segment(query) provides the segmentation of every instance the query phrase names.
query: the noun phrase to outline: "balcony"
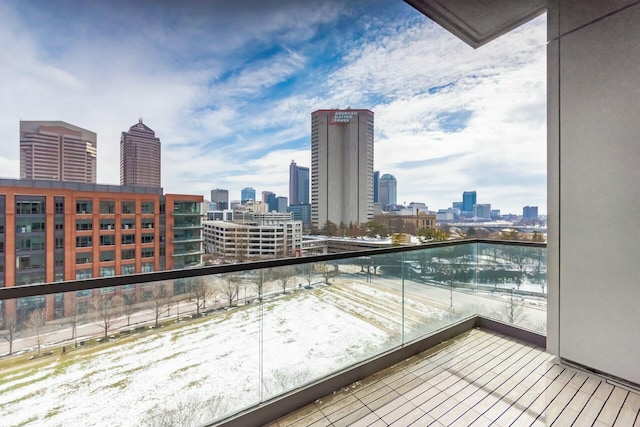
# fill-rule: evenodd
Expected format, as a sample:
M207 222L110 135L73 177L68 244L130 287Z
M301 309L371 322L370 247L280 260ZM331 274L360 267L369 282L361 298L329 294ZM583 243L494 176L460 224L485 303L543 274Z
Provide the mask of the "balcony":
M521 344L544 360L546 305L546 262L544 245L474 240L442 243L408 248L396 248L142 274L53 284L0 289L4 322L0 335L10 338L0 344L0 354L15 353L0 359L0 393L4 415L17 422L67 423L79 418L95 425L194 425L225 422L230 425L260 425L282 416L352 383L364 389L365 383L354 383L373 373L440 344L425 355L440 351L454 355L447 343L466 342L472 334L488 334L487 341L512 340L489 330L512 334L536 344ZM111 293L91 292L92 298L76 299L76 292L114 287ZM493 362L502 361L502 353L494 349Z

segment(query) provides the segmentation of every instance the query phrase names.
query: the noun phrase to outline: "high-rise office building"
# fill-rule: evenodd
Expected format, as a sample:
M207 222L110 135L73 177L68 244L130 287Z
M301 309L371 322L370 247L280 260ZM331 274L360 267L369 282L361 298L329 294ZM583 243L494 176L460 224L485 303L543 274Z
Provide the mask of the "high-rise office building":
M216 189L211 190L211 202L216 203L216 210L224 210L229 208L229 191L225 189L216 188Z
M20 178L32 180L47 180L95 183L97 175L97 134L88 130L60 121L20 121Z
M262 202L264 203L268 203L269 201L270 196L272 195L276 196L274 195L276 194L271 191L262 191Z
M141 118L138 123L130 127L129 132L122 132L120 144L120 181L121 185L141 186L150 187L161 187L161 146L160 139L155 136L155 132L143 123Z
M285 213L287 212L288 204L288 198L283 196L280 196L276 198L277 210L276 208L277 212L281 213Z
M526 206L524 207L523 208L523 220L537 220L538 218L538 207L536 206Z
M383 210L388 210L389 206L397 204L397 180L393 175L389 174L385 174L379 179L378 192L379 202Z
M463 192L462 209L461 209L463 213L473 213L473 208L474 206L477 202L477 196L476 191L465 191L467 192Z
M291 205L300 204L309 204L309 168L298 166L292 159L289 172L289 201Z
M251 187L246 187L241 190L241 203L245 203L248 199L255 201L256 193L255 189Z
M311 131L312 167L311 183L312 225L318 229L328 221L338 224L358 224L367 222L373 218L373 174L374 152L374 112L364 109L348 109L346 110L318 110L311 114L312 123Z
M476 204L473 208L473 216L479 219L482 219L487 220L491 219L491 204Z
M375 171L373 175L373 200L374 204L379 202L379 185L380 173L379 171Z

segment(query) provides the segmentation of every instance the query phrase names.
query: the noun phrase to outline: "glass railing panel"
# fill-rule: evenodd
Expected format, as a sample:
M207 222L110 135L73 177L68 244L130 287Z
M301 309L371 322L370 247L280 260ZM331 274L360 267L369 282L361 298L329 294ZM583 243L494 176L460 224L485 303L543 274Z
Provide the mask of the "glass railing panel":
M409 341L432 333L463 319L477 314L478 304L476 293L476 243L442 247L426 247L420 250L405 253L404 263L405 303L405 323L406 327L405 340Z
M402 328L401 278L382 270L396 264L395 260L401 258L401 254L392 254L373 258L371 264L363 265L360 258L323 262L271 269L270 286L276 293L264 300L263 335L263 398L267 399L281 393L304 385L378 355L401 344Z
M478 243L478 267L477 278L478 282L479 314L497 320L540 333L546 334L546 311L547 291L546 248L527 245L513 245Z
M245 305L237 297L233 299L234 310L227 310L228 300L221 298L222 281L206 276L199 278L147 283L143 285L119 286L106 294L97 289L43 297L2 301L4 324L0 325L0 353L6 355L11 347L12 357L0 358L0 404L3 420L11 420L11 425L76 425L80 419L83 425L129 426L134 425L200 425L229 415L259 402L259 308ZM54 311L63 311L63 316L54 317Z

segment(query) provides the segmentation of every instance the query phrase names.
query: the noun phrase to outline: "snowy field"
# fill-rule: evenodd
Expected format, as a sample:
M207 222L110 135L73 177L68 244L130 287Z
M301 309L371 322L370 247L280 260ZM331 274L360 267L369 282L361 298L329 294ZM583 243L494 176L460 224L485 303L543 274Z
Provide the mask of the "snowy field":
M367 284L349 281L324 288L292 293L264 303L216 313L208 317L113 341L86 354L74 353L52 356L44 367L28 368L0 377L0 426L45 425L121 426L144 425L152 426L193 425L221 417L375 355L400 343L400 326L399 295ZM426 300L412 302L408 309L408 329L440 324L450 317L449 311L432 306Z

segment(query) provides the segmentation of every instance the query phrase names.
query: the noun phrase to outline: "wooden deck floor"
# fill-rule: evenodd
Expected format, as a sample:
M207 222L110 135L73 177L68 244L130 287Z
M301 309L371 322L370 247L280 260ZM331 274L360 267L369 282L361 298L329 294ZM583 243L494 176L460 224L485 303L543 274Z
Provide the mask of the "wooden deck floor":
M272 426L436 426L569 426L640 426L640 395L612 385L596 377L556 364L555 358L539 347L485 330L473 329L451 340L352 385L267 425Z

